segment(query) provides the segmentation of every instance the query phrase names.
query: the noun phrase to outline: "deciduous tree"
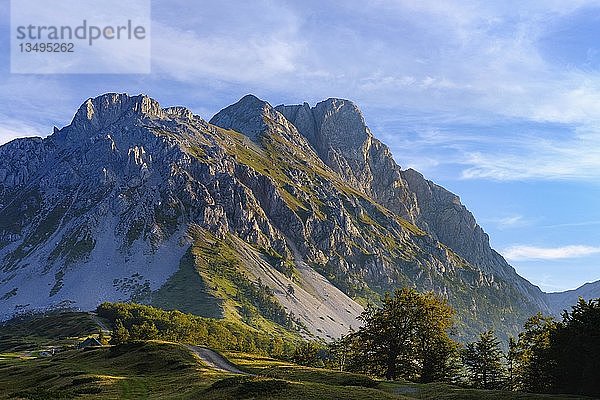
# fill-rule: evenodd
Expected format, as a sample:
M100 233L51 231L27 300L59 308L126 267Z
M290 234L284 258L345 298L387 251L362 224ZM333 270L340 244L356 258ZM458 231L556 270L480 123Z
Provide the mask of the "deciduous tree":
M384 376L390 380L400 377L424 382L448 380L455 368L449 361L458 346L447 334L454 324L453 316L454 312L447 302L430 292L422 294L413 289L397 289L393 295L386 294L380 307L369 306L360 317L364 324L355 335L357 336L362 359L372 372Z

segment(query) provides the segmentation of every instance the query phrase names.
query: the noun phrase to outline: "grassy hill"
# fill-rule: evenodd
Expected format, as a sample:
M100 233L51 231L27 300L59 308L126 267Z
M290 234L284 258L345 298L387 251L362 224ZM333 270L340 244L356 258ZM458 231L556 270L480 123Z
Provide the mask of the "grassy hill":
M0 353L5 353L11 351L18 351L23 352L39 350L45 347L56 347L72 345L79 337L99 334L101 329L93 315L81 312L52 312L43 315L19 317L0 325Z
M72 345L100 329L95 316L83 313L55 313L49 315L22 319L0 326L1 345L0 358L0 398L41 400L46 399L204 399L208 400L227 399L299 399L303 400L332 399L564 399L576 397L538 395L466 389L446 384L416 384L408 382L385 382L362 375L317 368L309 368L259 355L236 352L223 353L231 362L249 375L237 375L209 367L185 344L157 341L144 341L96 348L78 349ZM62 346L64 350L52 356L42 356L37 350L52 343Z
M570 397L530 395L507 392L464 389L443 384L414 384L406 382L380 382L364 376L322 369L302 367L268 358L239 353L228 353L229 359L245 370L258 376L235 375L208 368L185 345L156 341L148 341L117 346L82 350L68 350L52 357L27 359L12 357L0 359L0 398L47 399L143 399L147 398L164 399L296 399L309 400L316 399L546 399L575 398Z

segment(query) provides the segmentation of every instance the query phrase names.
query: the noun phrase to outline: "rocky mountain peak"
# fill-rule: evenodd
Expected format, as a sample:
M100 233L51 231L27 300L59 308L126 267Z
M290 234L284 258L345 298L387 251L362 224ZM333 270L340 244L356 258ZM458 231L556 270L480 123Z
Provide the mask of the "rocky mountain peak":
M192 253L190 246L208 256L222 246L241 275L221 277L238 281L241 276L268 286L278 301L318 336L334 337L348 330L361 309L350 297L376 301L384 292L404 284L438 292L460 309L467 336L493 325L513 334L530 314L549 309L543 293L520 276L489 245L489 239L457 196L410 170L403 171L394 160L388 148L371 134L358 107L348 100L331 98L314 105L273 106L249 94L211 118L211 126L182 107L162 108L150 97L111 93L87 100L78 110L71 124L45 139L20 139L0 147L0 319L23 311L67 306L90 310L103 300L157 301L159 305L179 306L163 299L182 298L177 282L190 273L205 274L184 280L195 310L206 302L220 310L222 301L237 301L212 284L213 275L223 271L192 267L196 261L208 268L213 264Z
M305 161L323 165L320 159L305 136L299 132L296 126L267 102L260 99L250 93L242 98L236 103L225 108L219 112L210 120L210 124L242 133L261 146L276 148L284 146L286 152L290 152Z
M122 119L135 118L143 116L161 118L165 116L164 112L157 101L145 95L130 96L123 93L107 93L94 98L90 98L81 105L75 115L70 126L78 130L88 131L90 130L94 131L111 125Z
M395 162L387 146L374 137L366 125L361 112L355 104L347 100L330 98L310 108L307 104L276 107L298 130L309 141L323 161L353 186L359 188L381 204L419 227L485 273L493 274L509 281L540 309L547 311L547 306L539 289L520 277L508 263L490 247L488 236L477 223L473 215L462 205L458 196L426 179L418 171L410 170L403 171Z
M281 105L275 108L297 127L300 132L304 135L321 156L326 155L330 148L335 148L341 145L345 147L361 148L365 142L372 138L372 134L366 125L360 109L351 101L337 98L330 98L318 103L312 108L306 103L291 106Z
M171 107L168 107L163 109L163 110L168 116L178 118L188 119L192 119L194 116L193 112L187 108L182 106L175 106Z
M336 98L330 98L316 104L312 109L308 104L286 106L281 105L274 108L287 118L307 140L324 163L343 177L345 181L369 194L373 175L370 163L372 159L379 159L383 157L372 157L370 153L386 152L387 148L377 140L373 136L366 124L359 108L352 101ZM387 162L387 158L382 161Z
M252 94L248 94L235 103L225 108L215 115L210 121L211 124L219 126L223 128L237 131L249 137L254 141L258 141L261 135L267 128L265 117L274 114L273 109L269 103L258 98Z
M322 134L327 135L336 135L341 130L345 131L343 139L347 141L360 142L372 137L372 135L366 124L361 111L354 103L348 100L336 98L330 98L316 104L314 108L315 119L320 122Z

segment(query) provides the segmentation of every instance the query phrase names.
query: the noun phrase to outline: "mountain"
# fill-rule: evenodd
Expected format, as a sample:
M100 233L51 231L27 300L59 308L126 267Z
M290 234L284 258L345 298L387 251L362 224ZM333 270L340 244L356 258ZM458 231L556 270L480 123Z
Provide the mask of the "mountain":
M496 252L489 246L489 238L476 221L473 215L462 205L458 196L426 179L419 173L411 169L403 171L395 162L387 146L376 139L366 125L358 107L348 100L328 99L311 108L308 104L275 107L287 118L295 124L298 129L310 142L323 160L346 180L363 191L379 203L417 226L483 272L507 281L539 309L548 310L543 292L523 278Z
M85 101L69 125L44 138L17 139L0 147L0 313L4 319L23 311L68 307L90 310L103 301L131 300L213 317L237 319L260 329L286 329L324 338L335 337L358 325L356 318L368 302L376 302L385 292L404 285L439 292L458 310L459 336L466 339L492 327L502 336L517 333L526 317L538 311L551 312L546 295L516 273L489 245L488 237L456 196L412 170L401 170L387 147L373 136L356 104L343 99L328 99L312 107L307 104L275 107L251 95L224 109L207 122L184 107L163 108L146 95L107 94Z
M562 292L547 293L548 301L552 311L552 314L558 317L561 315L564 310L571 311L571 306L577 303L580 296L586 300L588 300L600 298L600 281L586 283L578 288Z

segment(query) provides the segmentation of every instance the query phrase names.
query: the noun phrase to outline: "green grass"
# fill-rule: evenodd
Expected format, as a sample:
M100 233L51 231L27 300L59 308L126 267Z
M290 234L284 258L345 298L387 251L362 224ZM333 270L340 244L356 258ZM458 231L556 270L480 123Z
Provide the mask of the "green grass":
M204 392L202 399L243 399L296 400L336 400L397 399L411 399L408 397L387 393L376 389L366 388L356 386L348 387L311 382L300 382L260 377L237 376L219 381Z
M244 370L259 375L259 377L236 377L216 382L208 392L215 396L206 398L220 398L291 399L458 399L575 399L577 396L561 396L530 394L501 391L493 391L469 389L443 383L418 384L407 382L393 382L381 381L362 375L317 368L310 368L296 365L286 362L249 354L231 352L226 354L230 360Z
M582 399L582 396L556 395L534 394L495 390L487 390L469 389L447 384L440 383L418 384L406 382L402 383L398 382L382 382L378 387L381 391L400 394L417 399L430 399L461 400L465 399L480 400L510 400L529 399L533 400L552 399Z
M27 360L0 360L0 398L53 399L89 398L96 399L130 399L153 398L161 399L192 398L202 398L200 394L214 382L224 376L203 366L193 354L182 345L157 342L141 342L118 346L84 350L74 350L66 351L52 357Z
M363 375L318 368L305 367L287 362L249 354L231 352L227 354L229 359L244 370L261 376L299 382L308 382L339 386L358 386L372 388L379 385L379 381Z
M271 291L263 285L253 281L252 275L245 267L233 238L218 239L208 232L199 228L192 228L190 232L195 240L190 252L195 262L195 269L206 286L210 288L209 294L222 301L221 305L225 319L240 322L251 328L262 332L281 337L291 342L298 341L298 335L295 329L303 329L292 320Z
M114 399L121 398L192 399L293 398L338 398L361 399L367 389L353 388L353 396L343 397L343 389L334 384L320 383L316 381L300 382L269 377L237 377L207 368L184 346L166 342L139 342L120 346L85 350L70 350L50 358L23 360L14 358L0 360L0 398L9 398L13 396L30 399L58 399L85 398ZM394 396L385 395L379 398L398 398ZM375 392L371 390L369 394L371 398Z
M97 325L90 315L86 313L76 312L54 312L41 315L25 316L8 321L0 326L0 352L4 353L12 351L30 351L38 349L43 346L52 345L67 345L76 342L78 338L93 334L98 333L99 329Z
M319 378L317 370L310 380L302 381L303 377L297 373L281 378L268 377L236 376L207 368L185 346L163 342L141 342L109 348L101 348L89 350L71 350L46 359L21 360L0 360L0 398L51 399L71 399L75 398L98 399L202 399L210 400L225 399L368 399L398 399L407 398L371 388L339 385L344 380L327 382L327 377L337 373L324 371ZM268 364L273 361L258 358Z
M223 316L222 305L222 300L210 294L210 291L200 274L196 265L195 260L190 251L187 252L181 260L179 270L173 275L168 280L160 289L152 294L151 305L168 310L177 309L185 313L189 313L205 317L216 318L220 318Z
M192 399L215 400L224 399L287 400L310 400L415 399L572 399L578 397L540 395L467 389L445 384L416 384L408 382L384 382L363 375L324 369L305 367L260 355L236 352L223 353L231 362L252 375L240 376L209 368L185 345L160 341L141 341L109 347L82 349L70 348L51 357L35 357L38 351L13 351L0 353L0 399ZM37 317L15 322L0 328L3 336L22 337L61 341L64 335L80 336L96 327L88 314L80 313L55 314L44 317Z

